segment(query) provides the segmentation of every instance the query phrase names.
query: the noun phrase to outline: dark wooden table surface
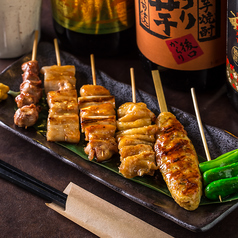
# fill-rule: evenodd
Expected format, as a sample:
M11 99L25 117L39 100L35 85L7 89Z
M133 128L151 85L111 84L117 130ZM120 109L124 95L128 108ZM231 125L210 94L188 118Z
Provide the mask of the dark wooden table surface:
M74 183L119 207L154 226L175 237L238 237L238 228L237 224L238 216L238 210L234 211L226 217L214 227L204 233L195 233L183 228L167 219L135 203L96 181L72 167L59 160L37 147L16 136L7 130L0 127L0 158L25 172L62 191L63 191L70 181ZM96 237L93 234L63 217L47 207L43 200L8 182L0 178L0 237ZM238 114L231 105L226 95L226 89L222 88L212 92L197 92L197 98L203 123L217 127L228 131L237 136L238 136ZM145 72L139 59L136 50L127 55L117 56L109 58L96 58L96 65L97 69L103 71L115 80L130 84L130 77L129 68L134 67L137 88L141 89L155 96L155 91L151 77ZM168 105L178 108L188 113L195 114L193 106L190 92L184 92L173 90L168 87L164 87L165 96ZM41 23L41 41L53 42L55 35L52 24L50 2L50 0L43 0ZM0 72L1 72L17 59L0 59ZM90 61L89 57L77 57L83 62L90 65Z

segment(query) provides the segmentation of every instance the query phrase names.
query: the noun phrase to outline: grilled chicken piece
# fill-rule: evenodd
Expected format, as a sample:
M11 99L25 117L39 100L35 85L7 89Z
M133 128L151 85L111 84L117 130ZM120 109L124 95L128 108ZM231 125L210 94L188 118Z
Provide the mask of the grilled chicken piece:
M119 131L115 134L118 136L131 135L139 134L148 135L155 135L156 131L157 133L158 127L157 125L148 125L150 126L146 126L135 128Z
M92 125L111 125L116 126L116 116L114 115L110 115L112 116L94 116L82 117L80 118L81 122L81 132L85 133L85 128Z
M116 136L117 141L119 142L123 139L128 138L126 139L138 140L142 140L154 143L155 141L155 136L153 135L147 135L139 134L135 134L133 135L128 135L120 136Z
M20 89L21 93L27 94L26 93L33 95L39 100L40 99L42 95L41 80L37 81L24 80L22 84L20 85Z
M34 125L38 119L39 113L39 107L33 104L29 105L27 105L17 109L17 110L14 115L14 123L19 127L24 127L26 128Z
M118 148L119 150L125 146L134 145L142 144L146 145L150 145L153 149L154 144L153 142L145 141L146 140L135 139L129 138L126 136L122 138L121 137L120 141L116 141L118 142Z
M120 106L117 112L119 120L118 118L119 123L120 122L130 122L134 121L138 119L147 118L151 118L151 122L152 120L154 122L156 118L155 114L148 109L145 103L138 103L128 102Z
M91 96L79 97L78 100L79 107L80 109L86 107L94 105L99 105L105 103L111 103L115 108L115 97L111 95L104 95L100 96Z
M68 65L60 66L54 65L52 66L46 66L42 67L41 71L44 75L44 86L46 94L50 91L56 91L60 90L60 84L65 83L63 82L68 82L75 88L76 83L75 72L75 66L73 65Z
M95 157L99 163L100 162L110 159L112 156L112 155L118 152L117 144L115 140L115 138L111 137L110 138L99 140L101 139L94 139L90 140L84 150L85 152L88 156L89 160L91 160Z
M120 169L120 173L121 173L127 178L132 178L136 176L150 175L152 176L154 175L154 171L158 169L156 165L155 164L155 155L154 151L142 151L141 153L134 155L125 157L121 162Z
M158 125L151 125L152 121L156 118L154 113L150 111L144 103L135 103L129 102L124 104L119 107L117 113L118 117L117 124L117 129L119 130L116 134L116 139L118 143L118 147L120 155L120 159L121 163L119 167L119 171L124 177L128 178L132 178L136 176L150 175L154 175L154 171L158 169L155 162L155 153L153 149L154 144L155 140L155 134L158 129Z
M118 120L116 121L118 130L123 131L123 130L127 130L133 128L138 128L151 125L152 121L151 118L141 118L143 119L138 119L134 121L128 122L122 122Z
M131 145L122 147L119 152L121 156L122 160L127 157L130 156L139 154L146 151L153 151L150 145L140 144L136 145Z
M50 91L47 96L47 101L51 111L53 111L61 114L64 113L73 113L78 114L79 110L78 108L77 97L77 91L75 90L60 90L58 91Z
M40 81L40 79L38 75L38 74L35 73L31 71L25 71L22 75L22 77L23 81L27 80L35 82Z
M78 143L80 139L79 122L79 118L77 114L72 114L74 113L68 114L69 113L59 114L54 114L50 113L48 117L47 124L47 141L63 141L71 143Z
M33 60L31 61L30 61L23 63L21 67L23 72L31 72L37 75L39 74L40 70L39 71L39 66L38 61L34 60Z
M80 89L80 95L81 97L90 96L95 96L110 95L109 89L108 91L105 87L104 87L100 85L83 85Z
M162 175L173 198L179 205L187 210L195 210L199 205L202 193L202 183L200 171L198 165L198 160L196 152L192 143L188 137L186 132L181 124L172 113L168 112L163 112L157 117L156 123L159 128L157 135L157 139L154 147L156 154L156 158L157 164Z
M15 99L15 103L16 101L18 109L15 113L14 118L14 123L20 127L24 127L26 128L35 124L39 116L38 114L40 110L40 107L35 106L39 101L42 96L42 90L41 85L42 83L38 76L39 72L39 66L37 60L32 60L34 61L29 61L22 64L22 68L23 72L22 77L23 81L20 86L20 92L21 92Z
M105 103L98 105L94 105L87 107L81 108L80 113L80 117L97 116L108 116L113 115L115 114L115 110L113 105L110 103Z
M28 93L23 93L19 94L15 99L16 104L17 102L17 107L20 108L27 105L36 104L39 102L39 98L38 97Z
M85 129L85 140L88 141L95 138L96 135L98 139L114 137L116 129L116 126L114 125L103 125L99 124L101 125L95 125L87 126Z
M90 161L94 158L99 162L101 162L110 159L112 155L118 152L117 144L115 139L116 123L115 97L110 94L109 90L99 85L83 85L80 90L80 96L78 99L78 103L80 110L80 117L81 129L82 133L85 133L85 139L88 143L84 150Z

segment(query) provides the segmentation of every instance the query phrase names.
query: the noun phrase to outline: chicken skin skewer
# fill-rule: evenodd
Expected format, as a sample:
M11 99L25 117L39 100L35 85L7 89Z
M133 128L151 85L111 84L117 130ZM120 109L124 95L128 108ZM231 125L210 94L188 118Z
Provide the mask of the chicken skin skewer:
M153 149L154 144L155 140L155 136L154 136L158 129L156 125L150 125L155 119L155 114L150 111L144 103L139 103L129 102L120 106L117 111L118 118L117 123L117 127L118 131L116 134L116 139L117 139L121 163L119 167L119 171L124 177L128 178L132 178L136 176L150 175L152 176L157 168L155 161L155 153Z
M119 171L124 177L128 178L132 178L138 176L149 175L153 176L155 171L157 168L155 161L155 153L153 150L155 140L155 136L154 136L158 129L156 125L152 125L156 118L154 113L150 111L145 103L136 103L136 94L135 83L134 70L132 67L130 70L131 77L132 97L133 102L129 102L125 103L118 108L117 113L118 118L117 123L117 129L116 138L118 143L118 147L120 156L120 162Z

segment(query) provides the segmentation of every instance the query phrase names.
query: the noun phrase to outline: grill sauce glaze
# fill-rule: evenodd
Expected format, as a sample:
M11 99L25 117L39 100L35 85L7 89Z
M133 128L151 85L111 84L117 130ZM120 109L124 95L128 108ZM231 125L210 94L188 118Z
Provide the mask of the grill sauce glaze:
M156 161L160 171L174 200L182 207L187 210L195 210L199 205L202 193L202 179L200 171L198 165L199 164L196 152L192 143L188 137L187 138L187 133L184 129L183 125L179 122L173 114L169 112L163 112L157 117L156 123L159 128L158 132L156 136L157 139L154 147L156 155Z

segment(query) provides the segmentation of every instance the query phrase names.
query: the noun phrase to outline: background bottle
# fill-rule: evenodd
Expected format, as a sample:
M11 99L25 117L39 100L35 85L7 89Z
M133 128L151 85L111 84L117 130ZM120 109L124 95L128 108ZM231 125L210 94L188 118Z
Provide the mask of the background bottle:
M226 61L227 83L227 94L231 102L234 106L237 111L238 111L238 33L238 5L237 1L232 0L228 0L227 15L227 40L226 57Z
M136 0L135 3L137 45L140 52L140 56L145 67L149 71L155 68L159 68L163 83L177 89L188 90L193 87L199 90L203 90L216 88L225 83L225 64L226 34L225 24L226 20L226 0L207 1L199 0L184 1L180 0L163 1Z
M88 1L66 0L67 1L59 0L51 0L53 19L53 23L60 45L75 54L85 55L92 54L103 56L107 56L125 52L130 49L132 43L135 45L134 8L134 0L123 0L119 1L115 0L92 0Z

